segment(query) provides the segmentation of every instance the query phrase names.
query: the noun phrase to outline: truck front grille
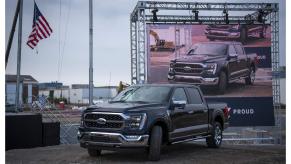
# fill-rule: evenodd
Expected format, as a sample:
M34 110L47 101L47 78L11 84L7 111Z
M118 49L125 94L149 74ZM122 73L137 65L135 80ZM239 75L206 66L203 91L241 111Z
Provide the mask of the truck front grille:
M121 114L101 113L86 113L84 116L84 123L85 127L99 129L122 129L124 126L124 119ZM99 123L98 119L102 119L107 121Z
M188 63L176 63L174 66L174 71L177 73L192 74L201 74L203 70L204 69L202 64L194 63L196 64Z
M109 137L108 136L94 135L92 136L88 135L84 135L82 139L86 141L101 142L107 142L116 143L120 143L120 141L118 139Z

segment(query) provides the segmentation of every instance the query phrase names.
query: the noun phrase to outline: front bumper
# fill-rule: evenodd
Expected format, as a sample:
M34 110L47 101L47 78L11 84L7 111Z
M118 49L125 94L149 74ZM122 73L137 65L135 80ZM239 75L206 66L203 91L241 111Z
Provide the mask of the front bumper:
M219 78L218 77L210 78L204 78L200 76L192 76L176 75L168 75L168 80L177 82L181 82L194 84L205 85L217 85L219 80Z
M92 147L106 147L117 148L122 147L126 148L135 147L147 147L148 143L149 135L124 135L120 133L116 133L98 132L80 132L79 130L78 135L78 139L80 143L81 147L87 148Z

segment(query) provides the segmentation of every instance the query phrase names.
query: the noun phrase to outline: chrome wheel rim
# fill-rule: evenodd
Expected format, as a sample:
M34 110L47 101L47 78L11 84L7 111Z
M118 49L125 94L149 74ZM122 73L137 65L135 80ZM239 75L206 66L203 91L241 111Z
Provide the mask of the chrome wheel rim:
M217 125L215 129L215 141L216 145L220 145L220 144L222 140L222 131L218 125Z

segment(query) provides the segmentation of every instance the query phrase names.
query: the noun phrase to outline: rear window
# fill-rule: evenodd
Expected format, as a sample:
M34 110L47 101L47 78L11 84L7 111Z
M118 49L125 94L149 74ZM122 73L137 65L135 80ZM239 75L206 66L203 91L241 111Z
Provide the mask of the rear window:
M200 94L198 90L199 89L193 88L187 88L188 92L190 97L189 96L190 100L190 103L193 104L203 104L203 102Z

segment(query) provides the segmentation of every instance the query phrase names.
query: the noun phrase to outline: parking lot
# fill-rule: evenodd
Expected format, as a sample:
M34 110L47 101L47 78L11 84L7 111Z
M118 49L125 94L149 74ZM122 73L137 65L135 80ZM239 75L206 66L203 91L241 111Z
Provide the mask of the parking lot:
M258 146L250 145L224 145L219 149L209 149L204 144L190 143L184 143L182 144L172 145L163 147L160 163L201 163L205 164L218 163L254 164L277 163L285 163L285 146L263 145ZM26 149L10 150L6 152L6 163L10 164L19 163L33 163L37 164L56 163L68 163L72 164L93 163L148 163L146 153L143 149L139 150L122 150L117 152L107 151L103 151L101 157L96 158L90 157L87 153L86 149L80 148L78 144L72 145L64 145Z

